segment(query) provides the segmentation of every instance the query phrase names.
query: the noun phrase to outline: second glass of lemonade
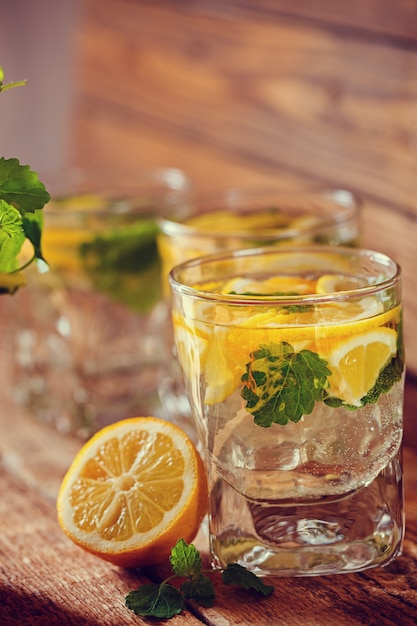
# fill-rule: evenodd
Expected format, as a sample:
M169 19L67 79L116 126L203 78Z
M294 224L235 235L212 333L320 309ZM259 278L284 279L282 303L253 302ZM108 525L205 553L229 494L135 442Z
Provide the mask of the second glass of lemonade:
M212 559L216 567L236 562L260 574L300 576L358 571L387 563L400 554L404 529L401 454L404 370L400 270L394 261L380 253L368 250L328 246L312 248L267 248L239 251L197 259L178 266L170 274L175 342L209 476L210 500L209 524Z
M318 244L356 246L360 245L360 227L361 199L347 189L328 189L312 187L299 191L284 191L277 184L263 187L230 188L215 192L191 192L170 205L169 210L159 218L158 247L161 259L163 277L167 277L172 268L183 261L222 251L263 246L285 246L297 244ZM172 342L169 325L167 327L165 368L161 369L160 393L165 414L177 421L190 432L189 403L184 393L181 378L176 368L176 361L171 358ZM168 280L165 281L166 296L169 296Z

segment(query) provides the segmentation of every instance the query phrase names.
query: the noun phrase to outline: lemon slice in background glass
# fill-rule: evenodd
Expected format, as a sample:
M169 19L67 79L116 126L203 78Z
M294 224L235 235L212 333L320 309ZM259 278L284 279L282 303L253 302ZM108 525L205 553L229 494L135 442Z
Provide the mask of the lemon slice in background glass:
M43 249L45 258L51 269L74 281L77 275L88 278L96 290L105 293L115 300L139 312L145 312L151 309L161 296L161 282L159 257L156 244L157 226L155 219L147 214L134 216L116 212L112 213L109 209L115 201L88 194L52 202L53 212L46 210L43 240Z

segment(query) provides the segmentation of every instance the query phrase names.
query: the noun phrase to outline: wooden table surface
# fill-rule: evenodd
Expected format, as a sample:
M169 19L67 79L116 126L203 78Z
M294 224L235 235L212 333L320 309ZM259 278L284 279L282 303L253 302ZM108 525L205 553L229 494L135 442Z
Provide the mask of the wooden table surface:
M72 543L61 531L56 520L55 501L60 482L81 442L64 437L25 414L17 412L3 401L0 413L0 568L0 624L24 626L80 625L115 626L131 624L167 623L138 617L124 606L124 598L128 592L147 582L160 579L167 572L157 567L144 571L125 571L86 553ZM241 626L245 624L260 626L327 626L384 625L405 626L417 623L417 451L407 446L404 451L407 525L403 554L389 566L361 573L309 578L272 578L268 580L276 587L271 597L257 600L248 592L216 583L216 602L212 608L205 609L191 605L180 615L169 621L174 625ZM208 550L204 525L194 543L203 554Z

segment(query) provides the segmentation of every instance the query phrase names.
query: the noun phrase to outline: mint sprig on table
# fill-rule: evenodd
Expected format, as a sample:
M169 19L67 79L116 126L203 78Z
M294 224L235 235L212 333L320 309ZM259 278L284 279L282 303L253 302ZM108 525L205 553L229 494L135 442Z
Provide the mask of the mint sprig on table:
M224 569L211 570L203 571L201 556L193 544L188 544L181 538L171 550L170 561L173 574L161 583L143 585L136 590L129 593L125 599L126 606L138 615L163 619L168 619L180 614L185 607L185 600L193 600L206 607L211 607L215 599L215 588L207 573L221 572L222 583L227 585L234 584L249 590L250 589L266 597L270 595L274 588L266 584L254 574L238 564L230 564ZM183 580L179 588L169 583L173 578L182 578Z
M22 271L29 265L37 259L43 259L41 248L41 236L43 224L43 215L41 209L51 199L43 184L39 181L37 173L31 170L28 165L21 165L17 159L0 157L0 293L13 293L25 283ZM33 255L25 264L19 267L18 258L26 239L33 245ZM0 66L0 92L13 87L24 85L27 81L20 81L4 84L4 72Z

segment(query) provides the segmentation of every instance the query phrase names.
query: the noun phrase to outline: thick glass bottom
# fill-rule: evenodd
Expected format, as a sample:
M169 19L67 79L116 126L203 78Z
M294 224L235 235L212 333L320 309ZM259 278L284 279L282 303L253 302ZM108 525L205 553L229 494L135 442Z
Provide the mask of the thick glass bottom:
M216 481L211 492L210 539L213 565L223 567L232 562L238 563L259 575L304 576L355 572L387 564L401 554L404 525L401 453L398 453L372 483L355 492L333 501L312 501L307 504L298 502L289 503L250 501L222 479Z

